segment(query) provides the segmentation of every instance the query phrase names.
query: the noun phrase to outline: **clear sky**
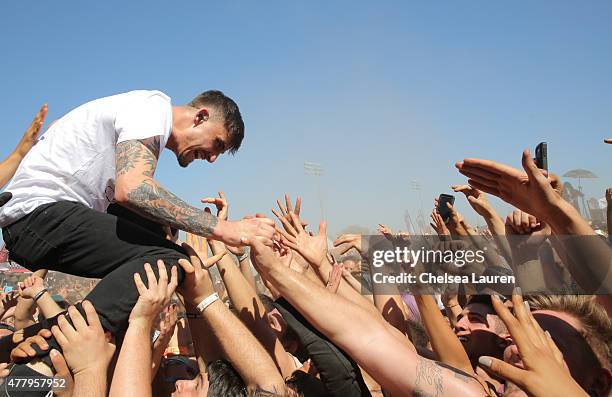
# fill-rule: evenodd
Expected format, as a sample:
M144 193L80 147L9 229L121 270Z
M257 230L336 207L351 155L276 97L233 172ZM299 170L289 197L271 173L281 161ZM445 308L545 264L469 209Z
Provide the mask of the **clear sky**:
M612 146L602 144L603 138L612 137L612 1L419 2L407 1L368 2L364 1L107 1L91 2L65 0L52 2L3 1L0 14L0 87L1 157L9 154L41 103L49 102L49 121L60 117L74 107L95 98L136 89L160 89L173 98L174 103L183 104L205 89L219 88L238 102L246 123L246 139L236 157L222 157L213 165L201 162L182 170L169 150L163 155L157 174L163 184L193 204L223 188L231 202L230 217L268 211L284 192L303 195L305 215L312 223L321 217L315 179L304 174L304 160L321 163L325 171L320 180L324 210L332 235L351 224L374 228L379 221L405 230L404 212L409 209L415 217L420 207L419 193L410 189L410 180L420 181L423 210L430 210L434 196L465 180L452 165L465 157L487 157L520 167L521 149L548 141L550 170L561 174L573 168L588 168L601 178L582 182L589 196L603 197L604 188L612 185ZM457 205L471 221L477 219L461 196Z

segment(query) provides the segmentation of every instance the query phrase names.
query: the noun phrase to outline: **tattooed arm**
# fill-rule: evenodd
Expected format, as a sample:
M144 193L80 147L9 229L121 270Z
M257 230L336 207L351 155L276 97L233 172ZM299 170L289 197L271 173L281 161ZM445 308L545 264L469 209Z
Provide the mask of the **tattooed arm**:
M162 224L199 235L222 241L230 245L240 245L244 243L243 238L247 241L257 238L270 245L274 230L273 221L263 218L250 219L234 222L219 220L215 216L189 204L159 184L154 176L160 151L160 135L146 139L125 141L117 144L116 155L116 175L115 198L116 202L129 208L142 215Z

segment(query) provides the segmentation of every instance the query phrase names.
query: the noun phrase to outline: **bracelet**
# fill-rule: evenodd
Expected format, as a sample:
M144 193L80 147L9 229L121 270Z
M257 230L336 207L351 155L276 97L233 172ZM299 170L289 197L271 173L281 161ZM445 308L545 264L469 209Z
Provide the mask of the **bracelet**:
M36 301L41 298L46 292L48 292L46 288L43 288L40 292L36 294L34 298L33 297L34 302L38 302Z
M209 306L216 301L219 300L219 295L215 292L200 302L196 307L197 310L201 313Z

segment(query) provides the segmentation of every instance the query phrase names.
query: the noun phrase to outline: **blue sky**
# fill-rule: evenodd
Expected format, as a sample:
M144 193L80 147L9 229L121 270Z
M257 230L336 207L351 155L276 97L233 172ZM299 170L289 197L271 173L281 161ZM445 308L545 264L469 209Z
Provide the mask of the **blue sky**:
M203 90L217 87L235 99L241 108L247 127L243 147L235 157L223 157L213 165L201 163L182 170L170 152L163 155L157 175L163 184L193 204L223 188L230 200L232 217L269 210L284 192L303 195L306 218L314 222L321 217L315 179L304 175L303 161L321 162L326 172L320 181L325 214L333 235L352 223L373 229L379 221L405 230L404 213L408 208L415 217L420 207L419 194L409 188L411 179L421 182L423 210L430 210L433 197L465 179L454 170L453 163L465 157L492 158L518 167L522 149L548 140L550 169L560 174L574 168L587 168L601 178L584 182L585 192L602 198L606 186L612 186L612 147L601 142L612 135L612 3L608 1L432 2L310 1L306 2L188 1L108 1L92 3L68 0L59 2L3 2L0 14L1 78L0 113L3 141L0 156L8 155L41 103L49 102L49 122L88 100L134 89L160 89L182 104ZM457 205L472 222L477 219L461 196ZM496 200L496 205L504 214L509 210Z

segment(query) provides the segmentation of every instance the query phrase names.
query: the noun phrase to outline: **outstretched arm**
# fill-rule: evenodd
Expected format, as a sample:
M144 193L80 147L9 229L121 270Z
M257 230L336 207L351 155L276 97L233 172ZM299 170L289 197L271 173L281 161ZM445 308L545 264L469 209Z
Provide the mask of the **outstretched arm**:
M252 239L259 238L263 240L265 244L271 245L274 232L273 221L263 218L244 219L238 222L231 222L219 220L215 216L189 204L162 186L153 178L160 152L160 135L146 139L125 141L117 144L116 157L116 176L115 199L119 204L126 206L140 214L156 221L162 224L199 235L222 241L230 245L242 245Z
M259 270L300 313L319 330L345 351L368 373L392 395L407 395L466 396L481 396L485 394L481 386L477 382L456 378L454 372L432 361L420 357L412 350L392 335L382 322L362 308L336 294L332 293L298 273L285 267L277 261L272 251L259 243L251 244L254 260Z

